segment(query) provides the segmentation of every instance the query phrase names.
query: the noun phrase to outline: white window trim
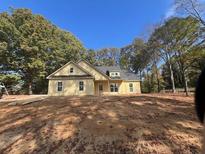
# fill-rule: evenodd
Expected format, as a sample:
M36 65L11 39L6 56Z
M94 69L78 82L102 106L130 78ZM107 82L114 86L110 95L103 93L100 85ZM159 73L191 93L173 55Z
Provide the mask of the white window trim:
M110 76L113 77L120 77L120 72L110 72Z
M63 90L63 83L64 82L60 81L57 82L56 90L57 92L62 92ZM59 85L57 85L61 82L62 84L62 90L60 91L58 89Z
M85 90L85 86L84 81L79 81L79 85L78 89L79 87L79 92L83 92ZM80 90L80 82L84 83L82 84L83 86L83 90Z
M130 83L129 84L129 92L132 93L134 92L134 87L133 83ZM132 84L132 86L130 86L130 84ZM131 90L132 87L132 92Z
M117 83L110 83L110 92L113 93L118 93L119 91L119 84ZM111 91L111 85L114 85L113 88L114 86L114 91ZM117 90L118 91L115 91L115 86L116 84Z

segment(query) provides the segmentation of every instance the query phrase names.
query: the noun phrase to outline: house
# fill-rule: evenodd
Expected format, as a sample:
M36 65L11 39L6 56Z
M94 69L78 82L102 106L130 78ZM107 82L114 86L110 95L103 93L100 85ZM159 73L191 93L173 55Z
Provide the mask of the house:
M81 95L99 95L104 94L102 95L117 94L124 94L141 93L140 81L135 74L122 69L117 66L110 66L112 67L104 66L99 66L95 67L84 60L81 60L76 63L72 62L69 62L63 66L47 77L49 81L48 90L48 95L53 96L58 96Z

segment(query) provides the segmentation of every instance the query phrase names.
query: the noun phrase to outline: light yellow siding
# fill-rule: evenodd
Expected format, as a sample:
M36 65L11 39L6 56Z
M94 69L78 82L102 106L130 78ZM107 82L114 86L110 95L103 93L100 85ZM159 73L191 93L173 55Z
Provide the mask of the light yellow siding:
M59 80L50 79L49 82L48 95L51 96L61 96L84 95L94 95L94 83L93 79L74 80ZM60 92L57 91L57 83L60 81L63 83L63 90ZM79 91L79 82L82 81L84 82L84 89L83 91Z
M77 64L79 65L83 68L88 72L94 76L95 80L107 80L107 78L93 68L88 65L88 64L83 61L81 61Z
M114 80L110 80L110 78L103 74L84 61L80 61L76 66L76 64L72 62L68 63L48 77L49 81L48 90L48 95L51 96L63 96L82 95L109 95L126 94L130 94L141 93L140 81L130 81ZM118 92L111 92L110 90L110 86L113 82L118 84ZM71 75L88 75L88 74L93 76L95 78L83 78L83 76L78 76L71 78L66 78L66 76ZM79 84L80 80L84 82L84 90L82 91L79 90ZM59 91L57 90L58 82L62 82L63 86L63 90ZM129 84L132 83L133 85L133 91L130 91L130 87ZM100 90L99 85L102 85L103 89L104 90ZM70 68L73 68L73 73L70 73ZM53 78L51 77L56 76Z
M141 93L140 82L141 81L121 81L117 80L113 81L113 80L108 82L108 80L106 81L95 81L94 83L95 89L94 87L95 91L95 95L111 95L126 94L130 94ZM110 89L110 84L113 83L117 83L118 85L118 92L111 92ZM130 92L130 89L129 84L132 83L133 85L133 92ZM99 86L100 84L103 85L103 91L101 91L99 90Z
M128 94L137 93L141 93L140 81L123 81L120 85L119 89L119 93L122 94ZM129 84L132 83L133 85L133 92L130 92L130 89Z
M109 93L108 80L106 81L96 81L94 82L95 86L95 95L107 95ZM99 88L100 83L103 87L103 91L100 91Z
M73 64L71 62L70 64L64 67L60 70L54 74L54 76L58 76L71 75L86 75L86 73L81 70ZM73 68L73 73L70 73L70 68Z

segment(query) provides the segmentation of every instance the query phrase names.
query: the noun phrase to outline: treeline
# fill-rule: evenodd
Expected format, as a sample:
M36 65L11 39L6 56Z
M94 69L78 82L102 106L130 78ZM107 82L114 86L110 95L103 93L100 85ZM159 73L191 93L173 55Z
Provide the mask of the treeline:
M60 29L40 15L33 14L29 9L13 9L9 12L0 13L0 82L4 82L11 93L47 93L47 83L46 76L47 76L66 63L71 60L76 61L80 59L85 59L93 65L105 65L109 66L118 65L135 73L142 81L142 92L159 92L165 89L171 89L174 93L177 88L183 88L188 96L188 87L194 87L198 77L205 65L205 31L204 10L200 7L204 5L196 0L175 0L176 15L166 20L154 28L148 39L136 38L131 44L121 48L106 48L95 51L91 49L85 49L81 42L73 35L69 32Z
M178 14L177 15L168 19L161 24L155 27L155 28L147 40L147 42L139 38L135 40L132 44L125 47L121 49L121 63L125 66L132 70L137 74L139 74L142 81L142 92L159 92L164 89L170 89L174 92L176 91L176 87L179 88L183 88L188 96L188 87L195 87L197 79L202 70L205 66L205 23L203 18L204 16L204 10L201 11L203 4L198 1L194 0L175 0L175 7Z

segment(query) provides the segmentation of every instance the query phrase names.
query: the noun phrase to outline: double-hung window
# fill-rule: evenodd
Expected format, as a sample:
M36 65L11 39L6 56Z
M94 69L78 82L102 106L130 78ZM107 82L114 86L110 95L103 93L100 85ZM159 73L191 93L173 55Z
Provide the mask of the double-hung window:
M63 90L63 84L60 80L58 83L57 81L57 91L60 92Z
M110 91L113 92L118 92L118 84L116 83L111 83L110 86Z
M133 92L133 83L129 83L129 88L130 92Z
M81 81L79 83L79 91L84 91L84 83L85 82Z

